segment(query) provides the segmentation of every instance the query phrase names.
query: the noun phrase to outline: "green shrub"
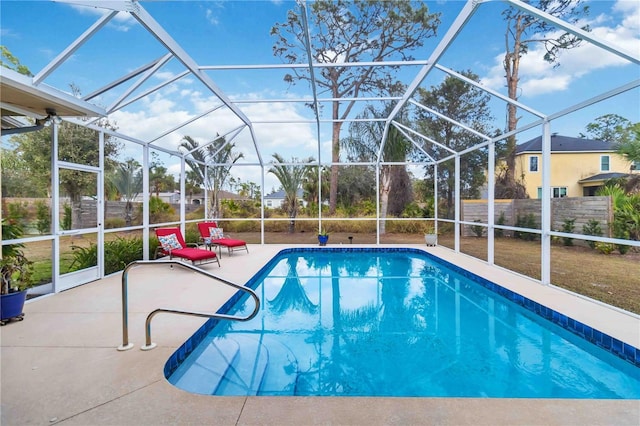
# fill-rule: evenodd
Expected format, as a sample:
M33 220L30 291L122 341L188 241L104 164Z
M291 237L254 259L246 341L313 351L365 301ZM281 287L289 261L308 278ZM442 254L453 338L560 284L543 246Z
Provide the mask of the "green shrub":
M573 218L566 218L563 223L562 232L569 233L573 233L573 232L575 228L575 219ZM567 237L562 237L564 247L565 246L573 246L573 238Z
M15 202L13 203L7 203L7 211L6 218L11 220L14 223L18 223L22 229L26 229L27 227L29 210L28 212L28 202Z
M143 258L143 254L142 239L138 237L127 238L117 237L116 239L105 242L104 246L105 266L104 264L105 274L109 274L123 270L127 264ZM97 265L97 246L91 243L88 247L72 246L73 252L73 260L70 267L70 271L74 271L92 267ZM152 249L153 254L157 245L157 240L155 245Z
M501 212L496 222L497 225L505 225L506 221L505 213ZM498 238L499 238L503 237L504 233L504 231L505 230L496 228L494 231L494 236Z
M470 227L472 228L471 229L476 236L478 237L482 237L484 234L484 227L479 225L474 225ZM480 218L473 221L479 223L481 222Z
M600 242L596 242L595 245L595 249L599 251L604 254L610 254L614 251L615 247L615 245L613 244Z
M536 219L532 212L522 217L519 214L517 217L515 227L524 228L534 229L538 229L538 226L535 220ZM538 237L538 235L534 233L519 231L515 231L514 234L515 237L527 241L535 241Z
M51 232L51 212L48 205L43 201L40 200L35 203L36 207L36 228L40 234L47 234Z
M405 207L400 217L407 218L425 218L430 216L429 208L428 206L422 207L416 202L411 202Z
M198 243L200 239L200 234L197 228L197 224L188 224L194 226L187 226L185 229L185 233L184 237L186 243Z
M602 236L602 230L598 221L594 219L590 219L583 227L583 234L588 235L598 236ZM596 247L596 241L586 241L590 248L595 249Z
M71 248L73 252L73 259L69 267L69 272L71 272L95 266L97 265L97 244L90 243L89 247L85 247L72 245ZM106 243L105 246L106 249Z
M629 250L631 247L631 246L623 244L615 244L616 248L621 255L625 255Z
M152 195L149 199L149 207L150 223L158 223L167 222L171 221L174 215L175 215L175 211L171 205L163 201L158 197ZM140 210L143 209L141 205Z
M72 210L71 206L67 203L66 202L63 206L63 217L60 226L62 230L70 230L72 227Z

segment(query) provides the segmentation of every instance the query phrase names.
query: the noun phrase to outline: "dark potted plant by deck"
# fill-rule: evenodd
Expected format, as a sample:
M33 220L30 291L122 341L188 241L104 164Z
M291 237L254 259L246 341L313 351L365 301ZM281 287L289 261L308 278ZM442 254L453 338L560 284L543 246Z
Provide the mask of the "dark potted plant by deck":
M318 235L318 239L320 247L321 246L326 246L327 243L329 238L329 233L324 229L322 229Z
M31 273L32 275L32 262L25 257L22 250L23 244L2 245L2 259L0 259L0 276L1 280L0 297L0 325L4 325L7 322L12 319L22 320L24 303L26 299L27 291L32 284ZM3 218L2 225L2 239L7 240L20 238L23 234L22 226L13 220L5 221Z

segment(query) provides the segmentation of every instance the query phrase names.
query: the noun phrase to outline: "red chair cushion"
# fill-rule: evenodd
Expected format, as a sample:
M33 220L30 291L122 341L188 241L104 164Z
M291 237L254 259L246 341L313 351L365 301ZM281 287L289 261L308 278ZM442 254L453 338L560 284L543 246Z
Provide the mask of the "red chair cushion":
M236 247L245 246L246 242L245 241L233 239L223 238L224 239L211 240L211 243L221 245L227 247Z
M191 261L199 261L207 259L212 259L217 257L216 253L212 251L202 249L187 247L186 248L173 250L171 252L172 257L179 257L187 259Z

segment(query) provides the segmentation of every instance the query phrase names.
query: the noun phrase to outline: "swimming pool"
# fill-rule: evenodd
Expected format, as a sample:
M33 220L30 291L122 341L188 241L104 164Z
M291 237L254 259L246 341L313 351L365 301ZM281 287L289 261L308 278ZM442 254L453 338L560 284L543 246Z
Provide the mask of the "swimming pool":
M248 283L260 296L262 303L259 315L249 322L209 321L172 356L165 366L165 375L172 384L189 392L219 395L413 396L434 397L572 398L640 398L640 351L582 324L420 250L366 248L360 249L290 249L282 251ZM254 308L237 295L219 311L244 315Z

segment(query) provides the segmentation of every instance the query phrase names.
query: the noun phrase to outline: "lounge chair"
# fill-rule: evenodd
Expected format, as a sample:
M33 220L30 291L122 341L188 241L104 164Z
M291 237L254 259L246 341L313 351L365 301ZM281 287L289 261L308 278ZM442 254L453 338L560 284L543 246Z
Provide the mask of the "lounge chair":
M160 244L156 250L155 258L168 255L171 260L175 257L191 261L193 265L207 263L216 261L220 267L219 258L214 251L198 248L198 244L186 244L179 228L156 228L155 232Z
M222 247L226 247L230 256L235 251L242 250L246 250L248 254L248 248L246 242L242 240L234 239L224 235L223 228L218 228L217 223L213 222L202 222L197 224L201 237L201 241L209 247L217 247L221 256Z

